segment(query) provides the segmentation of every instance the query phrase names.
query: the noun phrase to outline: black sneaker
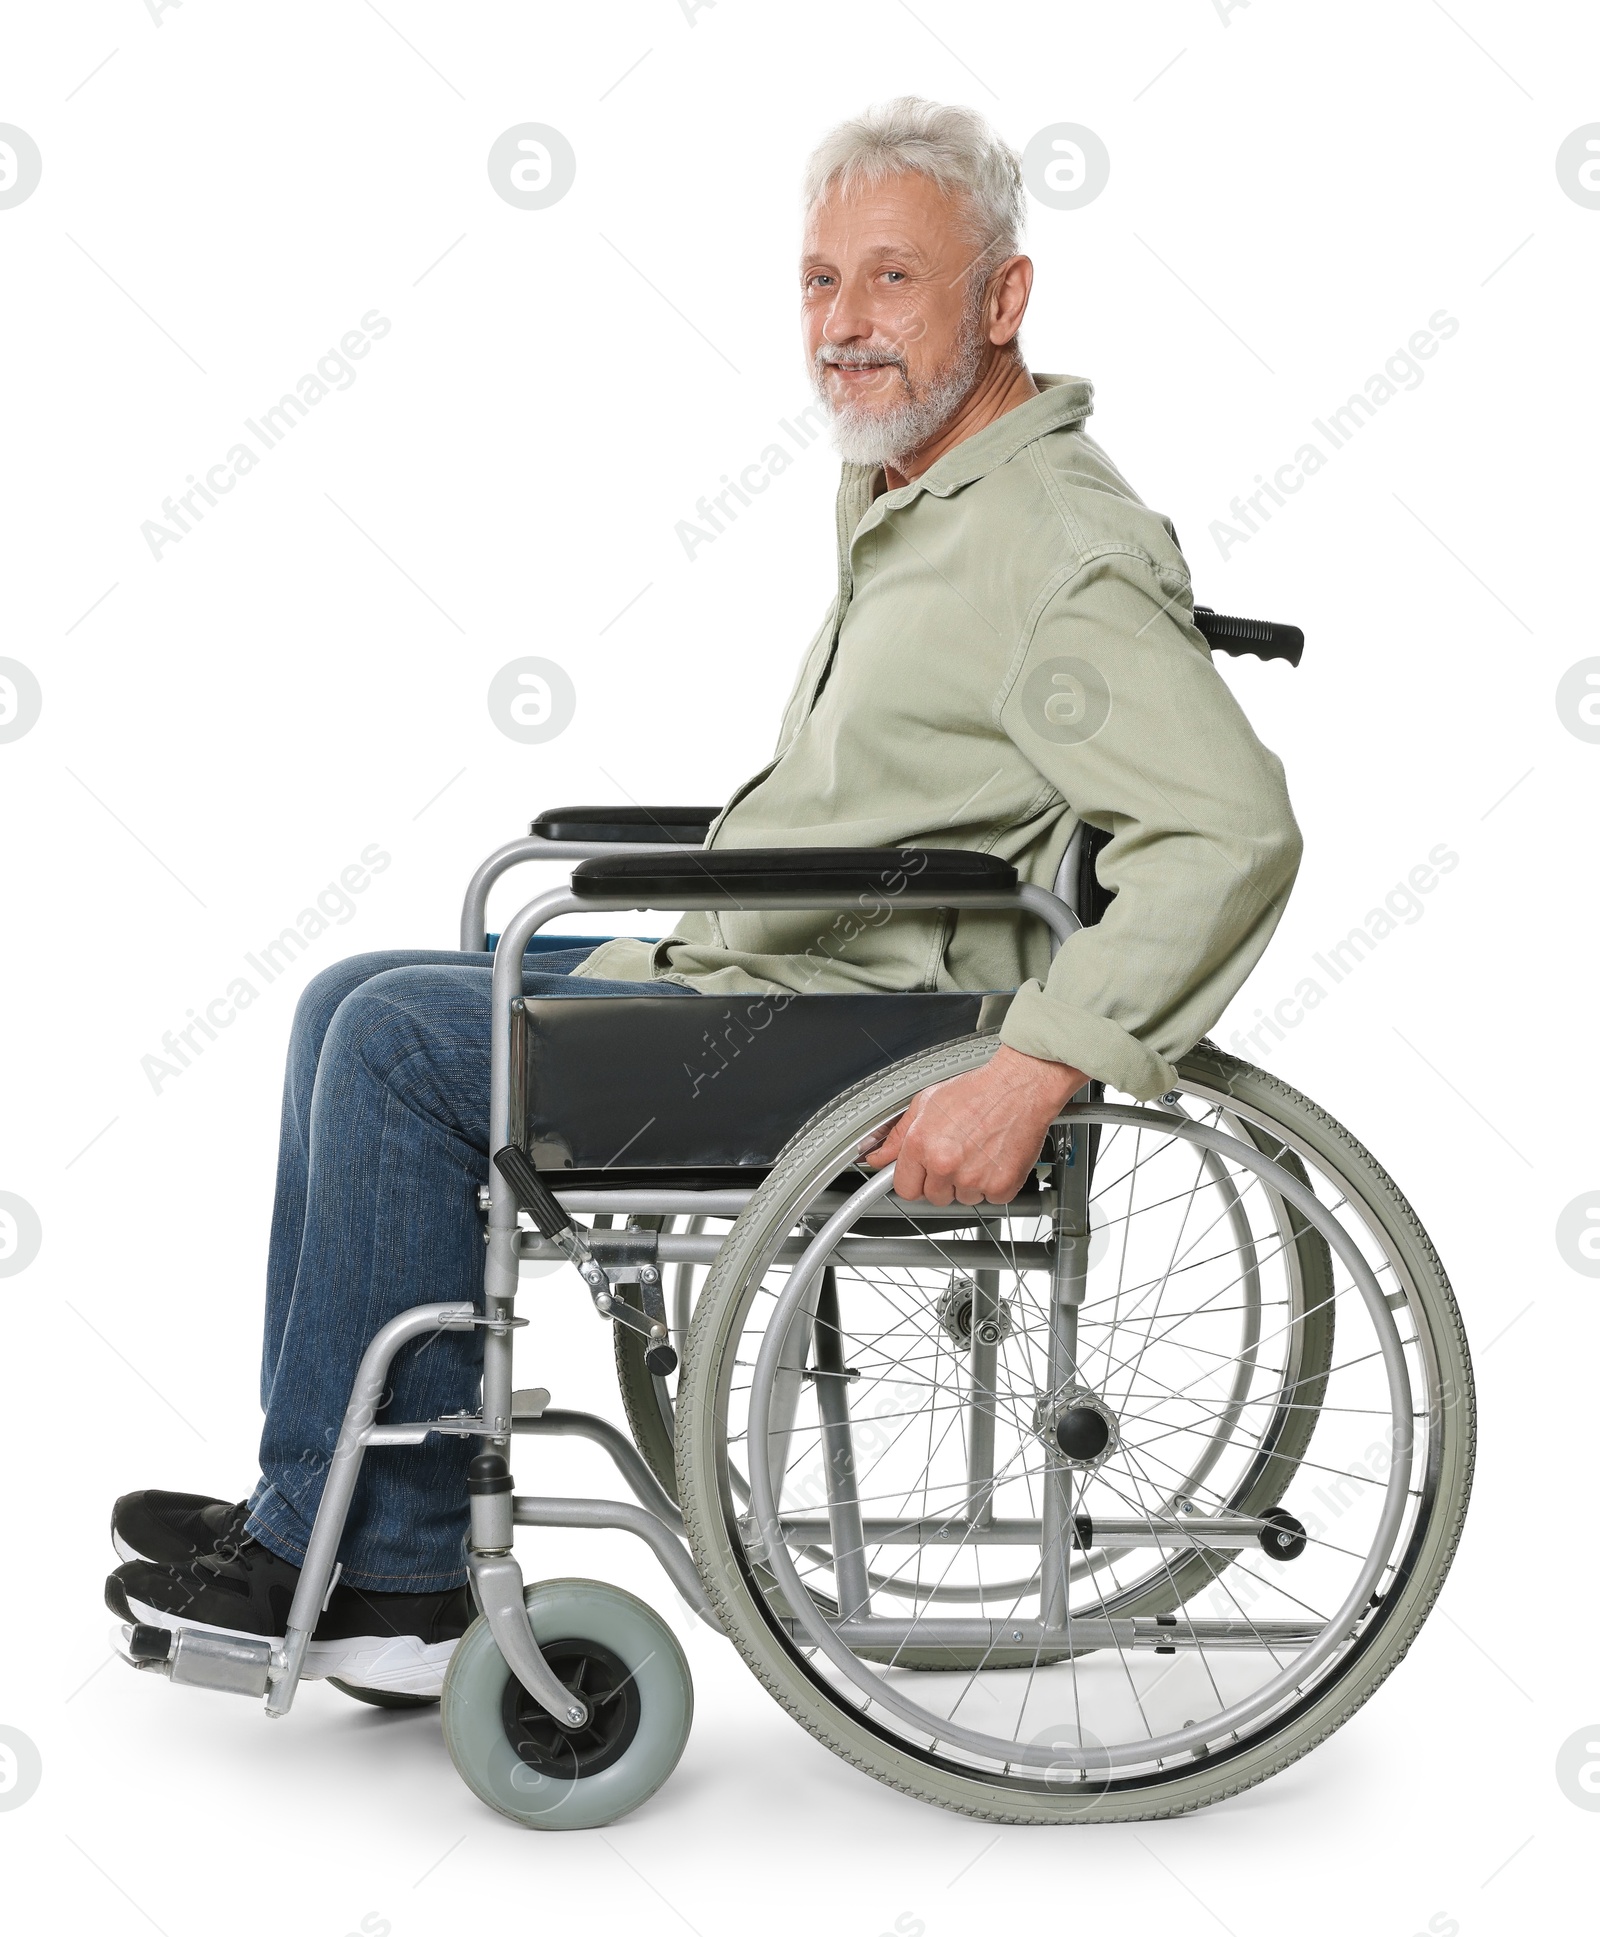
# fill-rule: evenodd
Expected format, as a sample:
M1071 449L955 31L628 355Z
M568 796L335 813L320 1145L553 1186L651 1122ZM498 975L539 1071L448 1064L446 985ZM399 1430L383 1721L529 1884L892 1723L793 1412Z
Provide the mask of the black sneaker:
M307 1679L330 1678L352 1688L427 1698L439 1695L448 1658L475 1613L467 1587L426 1594L378 1593L336 1585L308 1648L303 1673ZM247 1536L229 1550L200 1556L179 1567L134 1560L116 1569L106 1581L106 1605L124 1621L172 1629L185 1628L282 1640L301 1570Z
M114 1506L111 1521L112 1544L122 1562L139 1560L180 1567L202 1554L223 1551L240 1543L249 1511L248 1502L231 1503L208 1496L149 1489L120 1496Z

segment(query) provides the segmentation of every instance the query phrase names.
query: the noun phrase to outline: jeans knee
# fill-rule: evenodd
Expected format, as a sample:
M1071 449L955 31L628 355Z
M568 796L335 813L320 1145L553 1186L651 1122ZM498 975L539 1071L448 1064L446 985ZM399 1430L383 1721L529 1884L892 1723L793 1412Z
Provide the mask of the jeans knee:
M319 1050L340 1007L358 990L377 976L393 968L398 958L395 951L375 951L346 958L321 970L306 984L297 1002L293 1024L293 1036L296 1041Z
M451 1117L455 1095L465 1077L488 1064L488 1027L487 974L481 971L464 979L461 968L410 963L385 969L367 978L344 997L328 1027L323 1060L345 1067L358 1062L375 1080L400 1091L427 1113ZM484 985L479 1001L473 984L480 979Z
M359 1062L380 1077L393 1062L397 1048L403 1056L406 1045L395 1043L396 1034L409 1035L405 1005L397 1002L384 984L393 979L390 975L370 976L344 992L326 1026L321 1062L333 1069Z

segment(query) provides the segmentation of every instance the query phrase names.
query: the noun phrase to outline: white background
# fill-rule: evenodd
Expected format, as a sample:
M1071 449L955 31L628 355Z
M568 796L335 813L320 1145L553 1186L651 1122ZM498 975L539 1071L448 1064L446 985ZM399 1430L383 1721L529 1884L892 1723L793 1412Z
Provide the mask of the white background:
M79 0L10 11L0 31L0 119L26 128L45 158L38 192L0 216L7 654L31 667L45 696L39 724L0 750L8 943L0 1184L38 1210L43 1249L0 1289L5 1318L0 1721L38 1744L44 1781L0 1826L0 1914L13 1929L434 1933L511 1927L944 1933L1019 1925L1269 1933L1576 1928L1593 1915L1593 1821L1556 1787L1556 1749L1599 1717L1590 1532L1596 1288L1556 1251L1557 1214L1600 1181L1592 1124L1595 780L1600 754L1557 717L1559 675L1597 650L1592 581L1597 212L1561 193L1556 148L1600 112L1600 29L1580 6L1153 0L1133 8L865 0L846 6L615 0L604 7L285 0L270 7ZM1018 147L1051 122L1087 123L1111 151L1110 186L1085 210L1031 209L1031 364L1096 381L1095 432L1144 497L1173 517L1206 603L1305 626L1304 668L1224 662L1264 739L1284 757L1308 849L1298 891L1264 964L1216 1035L1247 1027L1441 841L1461 865L1265 1062L1352 1126L1410 1194L1457 1283L1481 1377L1480 1474L1465 1543L1437 1611L1393 1681L1335 1738L1274 1782L1197 1818L1130 1829L1005 1831L919 1806L838 1763L773 1705L728 1647L673 1608L697 1677L698 1720L678 1774L637 1816L600 1833L534 1837L488 1813L453 1775L433 1716L369 1713L311 1685L288 1720L104 1666L108 1504L141 1484L240 1495L253 1476L257 1329L282 1056L297 987L343 952L452 944L465 875L539 808L569 800L717 800L765 759L795 660L830 594L833 459L821 440L692 562L673 529L809 400L796 329L796 184L806 150L842 115L904 90L975 105ZM394 859L336 928L159 1095L140 1063L373 841ZM375 307L393 330L204 522L154 560L139 526ZM1207 528L1442 307L1460 332L1269 525L1223 560ZM558 1282L529 1287L521 1378L613 1413L606 1333ZM489 188L490 142L527 120L554 124L578 154L576 186L552 209L515 210ZM494 672L530 652L564 665L579 696L573 725L537 748L506 738L485 705ZM592 1573L673 1602L653 1564L620 1535L527 1542L530 1573ZM550 1452L549 1490L608 1488L597 1454Z

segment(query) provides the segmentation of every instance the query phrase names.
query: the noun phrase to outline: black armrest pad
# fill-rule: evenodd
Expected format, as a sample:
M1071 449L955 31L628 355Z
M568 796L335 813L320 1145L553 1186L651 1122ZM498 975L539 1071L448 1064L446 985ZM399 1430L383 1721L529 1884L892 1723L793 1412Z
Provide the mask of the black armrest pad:
M819 848L781 849L704 849L659 855L623 854L586 859L572 872L572 891L579 899L601 899L644 890L664 897L669 907L672 892L724 892L736 898L747 894L876 893L1007 892L1018 885L1014 867L994 856L963 850Z
M530 833L550 840L591 843L608 841L662 844L701 844L711 823L722 810L718 806L565 806L541 812L530 824Z

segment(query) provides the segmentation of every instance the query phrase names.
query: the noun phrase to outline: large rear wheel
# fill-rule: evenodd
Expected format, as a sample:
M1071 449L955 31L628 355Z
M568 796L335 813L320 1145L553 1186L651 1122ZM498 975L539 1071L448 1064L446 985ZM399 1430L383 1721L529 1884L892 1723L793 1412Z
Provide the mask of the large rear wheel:
M943 1805L1006 1821L1124 1820L1181 1813L1248 1787L1288 1764L1350 1716L1403 1655L1443 1582L1466 1508L1474 1444L1470 1374L1459 1317L1438 1258L1394 1184L1348 1132L1275 1079L1204 1045L1182 1065L1180 1089L1152 1108L1100 1097L1063 1113L1042 1199L980 1214L956 1232L855 1166L859 1142L930 1084L982 1065L995 1039L970 1037L905 1061L845 1095L796 1135L722 1248L693 1317L678 1406L678 1484L695 1555L723 1625L773 1694L819 1738L879 1779Z

